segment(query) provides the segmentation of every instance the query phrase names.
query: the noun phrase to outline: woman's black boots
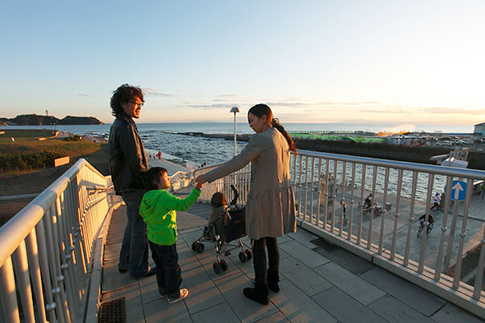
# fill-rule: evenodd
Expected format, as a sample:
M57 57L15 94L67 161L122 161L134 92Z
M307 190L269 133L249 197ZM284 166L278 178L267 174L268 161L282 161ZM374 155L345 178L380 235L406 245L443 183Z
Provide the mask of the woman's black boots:
M271 291L275 292L279 292L280 290L278 283L279 281L279 273L276 271L274 271L268 270L267 275L268 286Z
M268 285L267 283L263 284L259 284L255 283L253 288L245 288L243 291L244 295L248 298L264 305L268 305L269 301L268 296L269 294Z

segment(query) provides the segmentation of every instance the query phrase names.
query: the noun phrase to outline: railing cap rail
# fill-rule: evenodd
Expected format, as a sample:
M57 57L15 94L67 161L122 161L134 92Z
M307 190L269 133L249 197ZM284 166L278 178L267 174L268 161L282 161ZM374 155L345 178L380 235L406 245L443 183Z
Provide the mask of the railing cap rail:
M356 156L338 154L319 152L304 150L298 150L299 154L313 157L329 159L363 164L408 170L413 171L426 172L436 174L477 179L485 179L485 171L481 170L449 167L445 166L432 165L402 161L388 160L375 158Z

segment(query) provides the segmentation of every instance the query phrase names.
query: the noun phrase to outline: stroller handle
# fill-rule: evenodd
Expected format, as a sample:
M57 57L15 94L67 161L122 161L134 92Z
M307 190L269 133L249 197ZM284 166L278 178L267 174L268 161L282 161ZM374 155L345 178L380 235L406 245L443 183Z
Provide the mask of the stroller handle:
M239 194L237 190L233 184L231 184L230 187L234 193L234 198L231 200L230 205L235 205L237 200L239 196Z

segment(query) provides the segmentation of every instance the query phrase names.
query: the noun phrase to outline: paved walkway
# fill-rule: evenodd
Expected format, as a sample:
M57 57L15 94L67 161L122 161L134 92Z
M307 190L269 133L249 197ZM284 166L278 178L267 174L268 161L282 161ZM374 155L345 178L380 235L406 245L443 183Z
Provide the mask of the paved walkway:
M254 277L252 261L241 263L235 250L227 259L229 270L216 276L211 266L215 260L215 251L211 243L205 243L205 251L200 254L193 252L190 246L200 235L211 210L208 204L196 203L188 212L178 212L179 240L177 244L184 280L182 287L190 289L190 296L183 301L172 305L158 296L156 280L154 276L138 280L130 279L127 273L122 274L117 271L117 260L126 219L125 207L121 207L114 212L108 234L104 257L102 292L101 302L107 302L124 297L126 308L126 322L323 322L484 322L440 298L340 248L322 248L313 243L318 238L301 229L294 233L278 239L281 253L280 268L281 274L280 293L270 292L270 305L264 306L246 299L242 292L243 288L251 286L250 278ZM242 240L247 247L250 241L246 238Z

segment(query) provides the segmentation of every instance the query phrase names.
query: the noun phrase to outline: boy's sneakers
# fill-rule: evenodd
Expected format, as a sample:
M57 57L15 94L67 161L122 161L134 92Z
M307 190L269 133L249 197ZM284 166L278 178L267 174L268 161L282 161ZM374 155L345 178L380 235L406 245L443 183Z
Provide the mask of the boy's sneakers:
M185 298L189 295L189 291L188 290L184 288L185 289L180 289L180 297L178 298L172 298L169 296L167 296L168 302L169 304L173 304Z

